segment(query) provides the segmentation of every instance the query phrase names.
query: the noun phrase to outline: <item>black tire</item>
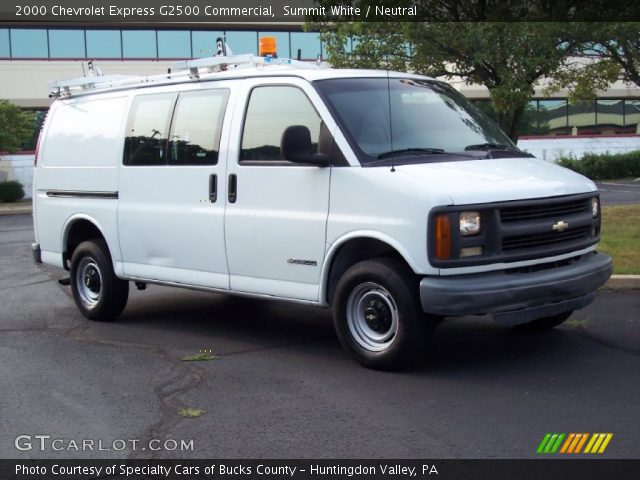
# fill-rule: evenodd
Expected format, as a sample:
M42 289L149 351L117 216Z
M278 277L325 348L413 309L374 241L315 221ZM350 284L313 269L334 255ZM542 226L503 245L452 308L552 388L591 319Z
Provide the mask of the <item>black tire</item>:
M543 331L551 329L559 325L568 319L572 315L573 311L567 311L569 312L564 312L551 316L538 319L532 321L518 326L521 330L538 331Z
M70 274L72 292L76 304L83 315L89 319L99 321L109 321L121 314L125 307L128 299L129 283L116 277L113 270L113 266L107 245L104 241L98 239L83 242L76 248L72 256Z
M383 257L359 262L347 270L338 282L334 304L334 325L341 344L356 361L369 368L384 370L396 370L407 366L415 361L430 343L433 337L433 325L421 310L417 278L402 262L392 258Z

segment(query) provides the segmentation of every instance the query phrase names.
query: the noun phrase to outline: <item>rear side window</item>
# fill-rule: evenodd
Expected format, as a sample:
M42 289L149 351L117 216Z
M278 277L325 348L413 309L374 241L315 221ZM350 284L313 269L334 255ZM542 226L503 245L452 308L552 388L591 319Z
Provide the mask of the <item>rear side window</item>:
M264 86L254 88L250 97L245 119L239 163L263 163L267 165L275 163L295 164L285 161L281 154L280 145L282 135L287 127L295 125L307 126L310 130L312 142L317 150L320 133L321 119L308 98L299 88L288 86Z
M174 114L169 143L169 165L215 165L218 161L220 138L225 109L228 97L228 90L220 89L214 90L181 93Z
M135 97L133 102L127 125L124 152L124 165L136 166L163 165L167 163L167 156L166 147L171 117L176 97L176 94L154 94Z

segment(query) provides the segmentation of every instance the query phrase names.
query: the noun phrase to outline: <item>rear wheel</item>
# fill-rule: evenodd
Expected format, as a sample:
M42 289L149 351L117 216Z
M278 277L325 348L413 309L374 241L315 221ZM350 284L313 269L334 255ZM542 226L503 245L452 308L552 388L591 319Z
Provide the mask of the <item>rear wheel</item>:
M338 283L334 307L334 325L342 345L357 361L369 368L392 370L406 366L414 361L425 348L431 339L433 326L420 309L418 286L413 274L402 262L389 258L361 261L348 269Z
M129 282L118 279L115 275L107 245L103 240L92 240L83 242L75 249L71 262L70 277L73 296L76 304L84 316L92 320L105 321L111 320L119 315L125 308L128 298Z
M525 330L540 331L548 330L553 328L559 325L568 319L572 315L573 311L567 311L569 312L564 312L555 315L534 320L530 322L523 324L518 327Z

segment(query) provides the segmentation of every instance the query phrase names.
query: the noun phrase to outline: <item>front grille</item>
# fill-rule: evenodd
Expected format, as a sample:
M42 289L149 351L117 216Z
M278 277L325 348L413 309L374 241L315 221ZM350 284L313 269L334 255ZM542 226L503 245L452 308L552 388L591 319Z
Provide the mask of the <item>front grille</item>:
M561 218L566 216L590 211L591 206L590 199L584 199L559 201L557 203L537 205L522 205L511 207L504 207L500 209L500 218L503 223L507 223L519 221L538 219L549 217L556 217Z
M502 246L503 252L509 252L517 250L535 248L562 244L584 238L588 238L591 232L591 227L582 227L562 232L548 232L531 234L508 237L503 239Z
M435 235L430 235L429 251L431 264L441 268L483 265L500 262L504 264L529 260L544 259L579 251L595 245L599 241L600 227L600 217L593 218L591 204L594 192L574 195L482 204L446 206L432 210L430 224L431 226L436 215L447 215L451 225L458 225L460 211L475 210L481 214L482 230L478 235L466 237L460 235L453 228L452 257L444 260L435 258L431 253L435 251ZM482 255L461 257L459 253L464 249L482 247Z

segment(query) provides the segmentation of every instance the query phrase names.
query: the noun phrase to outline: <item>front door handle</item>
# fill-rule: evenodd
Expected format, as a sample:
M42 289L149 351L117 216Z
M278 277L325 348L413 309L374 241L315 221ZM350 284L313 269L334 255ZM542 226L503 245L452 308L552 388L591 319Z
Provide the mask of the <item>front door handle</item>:
M228 186L228 199L229 203L235 203L237 199L237 178L236 174L231 174L229 175Z
M215 203L217 200L217 176L216 174L212 174L210 175L209 186L209 199L211 203Z

